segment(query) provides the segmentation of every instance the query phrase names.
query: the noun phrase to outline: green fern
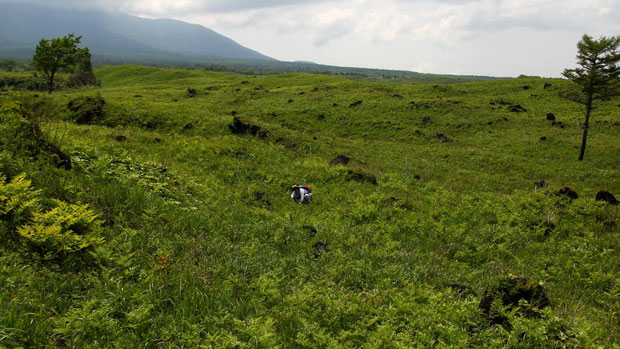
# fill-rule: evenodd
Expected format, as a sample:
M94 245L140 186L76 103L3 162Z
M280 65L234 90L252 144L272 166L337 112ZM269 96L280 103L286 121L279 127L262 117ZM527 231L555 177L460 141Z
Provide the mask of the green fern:
M40 206L38 196L40 191L34 190L30 187L31 181L26 179L26 174L19 174L7 183L4 176L0 175L0 219L8 222L10 226L16 226L30 217L32 213L40 210Z
M63 251L73 252L103 243L104 239L100 236L101 230L101 221L97 220L97 215L85 205L74 205L68 204L62 201L54 200L57 206L49 211L42 213L36 211L33 215L32 224L22 226L18 228L18 233L35 245L43 246L47 249L58 252Z

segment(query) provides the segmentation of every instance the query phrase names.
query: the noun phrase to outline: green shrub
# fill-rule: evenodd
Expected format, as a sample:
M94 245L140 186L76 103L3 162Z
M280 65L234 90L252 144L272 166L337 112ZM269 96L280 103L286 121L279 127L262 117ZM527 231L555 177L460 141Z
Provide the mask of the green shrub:
M0 107L0 150L7 150L14 154L19 153L28 156L35 156L39 153L41 146L43 137L42 132L38 124L31 118L24 117L27 113L21 103L12 102Z
M38 196L39 190L34 190L30 187L31 181L26 179L24 174L19 174L9 182L5 182L5 177L0 174L0 221L6 222L10 230L29 217L34 212L36 212L40 209Z
M85 69L79 69L74 72L69 76L67 84L68 87L76 88L78 87L90 85L101 86L99 81L91 70Z
M71 119L78 124L94 124L101 120L104 116L104 111L105 101L100 95L95 97L79 97L69 102L67 107L71 113Z
M55 199L56 207L44 213L36 212L33 215L32 223L18 228L19 234L34 244L41 246L48 250L58 252L74 252L103 243L103 239L100 235L101 231L101 221L97 220L97 215L85 205L72 205Z

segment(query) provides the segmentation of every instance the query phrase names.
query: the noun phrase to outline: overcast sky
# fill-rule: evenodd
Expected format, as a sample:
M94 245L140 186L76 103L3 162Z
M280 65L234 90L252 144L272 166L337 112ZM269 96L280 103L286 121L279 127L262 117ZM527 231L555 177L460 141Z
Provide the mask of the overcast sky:
M143 17L156 18L166 17L204 25L250 48L277 59L288 61L302 60L331 65L410 70L418 72L504 76L516 76L522 74L558 77L563 69L575 66L576 44L584 33L596 36L620 35L620 0L331 0L45 0L47 4L101 7Z

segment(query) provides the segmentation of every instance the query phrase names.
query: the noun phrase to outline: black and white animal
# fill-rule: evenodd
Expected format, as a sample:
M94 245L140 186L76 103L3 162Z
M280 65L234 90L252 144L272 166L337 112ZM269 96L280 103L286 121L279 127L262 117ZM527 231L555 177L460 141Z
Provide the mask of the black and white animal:
M291 188L292 192L291 194L291 198L295 201L301 204L302 203L310 203L311 201L312 195L311 188L307 185L293 185Z

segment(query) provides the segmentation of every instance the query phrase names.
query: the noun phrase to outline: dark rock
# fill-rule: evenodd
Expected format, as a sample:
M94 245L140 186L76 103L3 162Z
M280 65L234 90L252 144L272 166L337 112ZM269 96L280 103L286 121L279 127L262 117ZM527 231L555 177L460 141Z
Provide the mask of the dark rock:
M161 122L157 120L149 120L143 123L143 127L150 130L153 129L154 129L161 124Z
M44 143L43 148L45 152L55 157L55 163L58 168L63 168L68 171L72 169L71 158L60 150L59 148L54 145L50 143Z
M439 140L443 143L448 143L453 141L450 139L442 133L439 133L432 137Z
M544 229L545 227L544 234L545 236L549 236L554 230L556 225L550 222L546 222L542 225Z
M135 98L141 98L142 96L138 94L134 95Z
M264 192L256 191L253 193L254 199L254 200L263 204L268 208L271 207L271 202L266 198L266 194Z
M339 107L339 104L335 103L333 103L333 107Z
M555 121L556 119L555 115L552 113L547 113L546 118L546 120L551 121Z
M571 188L569 187L563 187L558 191L557 195L564 196L565 196L571 199L571 200L576 199L580 196Z
M527 110L523 107L517 104L518 105L511 105L507 107L507 109L508 111L517 113L526 112Z
M254 136L258 136L259 139L263 139L267 137L268 132L260 127L256 125L249 124L244 122L238 117L234 117L232 123L228 125L230 131L234 134L244 134L249 133Z
M127 141L127 137L123 135L120 135L115 138L116 140L116 141L120 142L124 142Z
M67 107L71 113L71 119L78 124L89 124L96 123L104 118L104 111L105 101L100 95L95 97L79 97L70 101L67 106Z
M541 141L546 141L547 139L547 137L545 136L543 136L541 137L540 138Z
M194 125L190 123L187 124L183 127L183 131L188 131L194 128Z
M261 128L259 126L255 125L249 125L249 126L248 130L250 134L255 135L256 135L260 132Z
M288 102L288 103L292 103L295 101L293 99L289 99Z
M360 100L359 100L357 101L356 101L350 104L349 107L351 108L356 107L362 104L364 102Z
M413 177L417 180L420 180L421 178L421 176L420 175L416 175Z
M493 123L494 122L491 121L487 122L487 125L493 125Z
M471 296L477 296L476 292L470 287L465 285L457 284L448 284L447 287L449 288L455 293L465 298Z
M609 203L613 205L617 205L619 202L614 196L614 195L609 192L605 191L599 191L596 195L595 200L598 201L603 201Z
M499 314L492 309L492 303L497 299L501 299L501 303L511 310L515 308L517 314L527 317L539 317L541 309L551 305L542 286L539 282L529 280L525 278L517 278L508 274L500 281L499 285L485 290L484 294L480 302L479 307L487 320L493 325L499 324L510 327L507 317L503 314Z
M320 241L313 244L313 257L315 260L320 258L323 254L331 251L326 240L325 242Z
M361 183L366 182L370 183L374 185L377 185L377 181L375 176L371 174L361 172L352 170L347 171L346 181L354 181L359 182Z
M493 101L490 103L493 105L497 104L500 105L511 105L511 103L506 101L502 99L498 99Z
M268 134L266 130L264 130L257 126L254 127L256 128L252 128L251 131L253 130L257 130L256 133L252 132L252 135L254 135L258 137L258 138L262 140L266 138Z
M532 88L531 87L527 85L525 85L522 87L524 90L528 90Z
M310 235L310 237L314 237L316 236L318 232L317 229L312 226L308 225L304 225L303 224L302 229L309 231Z
M347 165L351 159L350 158L350 157L343 155L339 155L332 160L331 160L329 164L330 166L343 165Z
M422 123L424 124L428 124L433 122L432 118L429 116L424 116L422 119Z

